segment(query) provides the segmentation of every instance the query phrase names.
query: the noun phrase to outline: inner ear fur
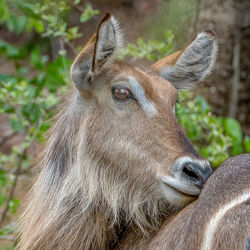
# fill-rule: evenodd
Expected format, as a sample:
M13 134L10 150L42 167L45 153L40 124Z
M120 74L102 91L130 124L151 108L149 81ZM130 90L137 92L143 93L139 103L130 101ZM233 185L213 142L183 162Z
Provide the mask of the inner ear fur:
M187 47L182 50L176 52L160 60L151 66L153 70L157 71L163 78L167 80L171 83L178 89L183 89L192 88L196 82L200 81L210 74L214 66L216 60L218 47L217 43L216 38L213 32L209 30L205 30L204 32L198 33L196 37Z
M118 22L110 13L106 13L106 14L98 25L97 32L94 34L74 61L71 67L71 76L75 84L78 89L86 89L90 87L93 79L101 70L114 60L114 56L117 51L123 46L123 41L121 31Z

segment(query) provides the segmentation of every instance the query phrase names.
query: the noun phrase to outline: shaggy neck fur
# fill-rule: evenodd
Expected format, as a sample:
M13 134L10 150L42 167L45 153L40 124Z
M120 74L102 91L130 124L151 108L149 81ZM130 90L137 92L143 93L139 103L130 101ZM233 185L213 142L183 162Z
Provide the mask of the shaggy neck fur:
M58 116L58 120L50 132L50 138L42 155L39 176L30 195L28 206L24 215L22 227L22 235L19 249L114 249L125 238L130 238L132 242L124 244L126 248L130 244L134 246L146 239L156 230L173 210L168 202L157 192L159 188L151 176L134 169L123 168L119 166L119 173L113 170L118 168L115 164L124 164L124 159L118 160L119 154L115 160L104 150L105 144L98 140L98 136L92 137L93 133L98 134L91 120L91 114L86 112L76 95L72 103L68 104ZM91 130L87 130L90 126Z

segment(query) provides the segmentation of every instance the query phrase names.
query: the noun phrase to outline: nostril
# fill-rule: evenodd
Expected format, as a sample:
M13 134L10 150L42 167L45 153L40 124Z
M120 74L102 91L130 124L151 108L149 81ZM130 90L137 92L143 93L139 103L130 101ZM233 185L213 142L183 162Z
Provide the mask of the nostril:
M197 178L198 180L199 176L194 172L193 171L189 166L190 165L186 165L183 169L183 173L192 178Z
M202 173L202 171L198 164L191 163L186 163L183 168L183 170L182 170L185 177L189 179L192 183L200 188L204 185L205 181L205 179Z

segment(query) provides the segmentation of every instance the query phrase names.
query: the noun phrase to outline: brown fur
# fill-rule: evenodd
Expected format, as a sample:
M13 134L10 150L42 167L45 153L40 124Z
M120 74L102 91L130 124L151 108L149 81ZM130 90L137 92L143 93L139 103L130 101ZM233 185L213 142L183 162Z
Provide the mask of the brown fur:
M170 222L165 223L149 245L147 249L161 250L165 249L178 250L196 250L200 249L204 241L205 233L209 222L215 217L217 213L223 206L248 190L248 200L230 209L221 219L215 230L210 249L217 250L246 250L247 238L250 237L250 153L227 159L208 180L198 200L192 203L172 218Z
M178 202L172 199L168 193L162 189L160 181L156 177L157 173L163 176L170 175L169 170L175 160L183 156L188 156L194 159L203 159L196 152L191 143L178 123L173 111L177 97L177 89L157 73L151 74L123 62L118 62L114 60L115 53L122 44L121 37L117 23L111 16L107 14L98 28L97 35L93 36L75 60L71 69L71 75L76 87L75 91L65 104L49 134L49 139L41 156L39 167L40 172L28 200L28 205L22 219L20 249L41 249L45 250L56 249L97 249L132 248L141 245L144 241L149 239L169 216L197 197L174 191L178 197ZM156 107L157 113L153 116L144 111L137 100L129 101L122 104L113 100L111 90L113 86L120 83L129 88L128 76L134 77L144 90L146 98ZM129 239L124 243L124 238Z

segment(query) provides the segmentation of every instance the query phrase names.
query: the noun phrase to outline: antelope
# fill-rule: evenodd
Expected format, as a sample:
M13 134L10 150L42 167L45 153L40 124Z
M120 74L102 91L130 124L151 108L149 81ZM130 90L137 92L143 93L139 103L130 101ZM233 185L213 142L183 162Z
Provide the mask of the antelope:
M140 246L154 234L168 217L197 198L205 182L212 172L209 162L197 153L175 117L175 106L178 96L177 89L193 87L197 81L203 80L211 71L215 62L217 47L216 39L212 31L203 31L184 49L162 59L146 70L123 61L117 61L116 56L123 45L123 36L117 20L108 12L101 21L96 32L73 62L70 74L76 88L68 98L49 133L49 138L41 157L38 176L29 196L28 203L22 219L20 249L117 249L123 238L127 239L124 249L132 249Z
M170 220L165 222L162 227L153 239L146 249L162 250L166 249L177 250L236 250L250 250L250 153L227 159L208 180L205 185L198 199L180 211L177 215L173 216Z

